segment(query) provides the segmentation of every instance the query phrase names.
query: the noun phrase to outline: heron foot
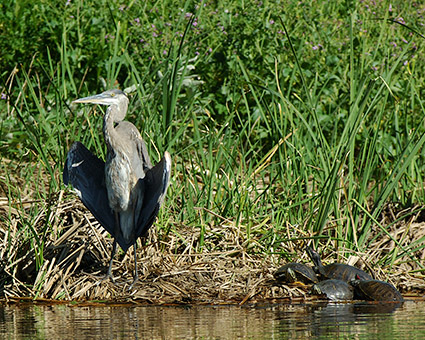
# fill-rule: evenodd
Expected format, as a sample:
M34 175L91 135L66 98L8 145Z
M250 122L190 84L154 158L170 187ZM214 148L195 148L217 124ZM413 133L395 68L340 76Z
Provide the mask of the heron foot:
M113 274L108 272L104 277L99 280L99 283L103 282L107 280L110 280L114 285L115 283L115 281L112 275Z
M138 280L138 276L137 273L134 277L132 284L129 286L128 291L131 291L133 288L135 284Z

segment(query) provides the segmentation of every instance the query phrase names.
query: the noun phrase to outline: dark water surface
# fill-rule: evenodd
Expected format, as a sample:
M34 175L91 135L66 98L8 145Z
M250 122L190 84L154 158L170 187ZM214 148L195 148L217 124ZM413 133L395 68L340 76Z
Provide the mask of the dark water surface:
M308 339L425 339L425 302L408 301L401 305L387 304L376 305L364 303L348 304L343 303L335 304L318 303L298 304L277 304L260 307L212 306L173 307L153 306L117 307L104 306L98 307L87 307L64 305L45 306L41 305L0 305L0 339Z

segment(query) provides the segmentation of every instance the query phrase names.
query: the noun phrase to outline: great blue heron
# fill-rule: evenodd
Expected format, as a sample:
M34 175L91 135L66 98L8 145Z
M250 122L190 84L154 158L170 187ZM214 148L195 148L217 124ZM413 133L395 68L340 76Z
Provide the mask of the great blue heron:
M171 166L171 158L168 151L156 166L152 167L145 143L136 127L129 122L123 121L127 111L129 100L124 92L114 89L95 95L75 100L74 103L89 103L109 106L106 111L103 122L103 133L107 147L106 162L104 162L90 152L83 144L76 142L72 145L68 153L63 175L64 184L71 183L83 203L100 223L114 238L111 258L106 278L112 278L112 264L117 242L125 252L133 244L135 265L134 280L130 289L138 279L136 252L136 240L145 235L154 222L164 198L169 182Z

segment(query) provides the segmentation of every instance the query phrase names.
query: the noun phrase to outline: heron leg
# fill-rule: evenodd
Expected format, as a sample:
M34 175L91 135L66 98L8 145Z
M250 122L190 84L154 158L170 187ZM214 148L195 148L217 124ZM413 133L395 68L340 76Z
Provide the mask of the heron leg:
M129 292L133 287L138 280L137 258L137 252L136 254L137 244L137 239L135 235L136 233L135 228L137 225L137 220L136 216L135 209L138 206L139 196L136 196L136 199L134 203L133 212L133 228L132 233L133 238L134 262L134 267L135 265L134 272L133 281L129 288Z
M109 264L107 273L105 279L110 278L112 282L113 281L114 281L112 274L112 265L114 257L116 251L116 247L117 243L116 239L114 237L113 247L111 255L111 258Z
M134 272L133 281L129 288L129 290L133 290L132 289L134 285L138 280L137 260L136 251L136 240L133 245L134 253L134 258L135 268Z
M116 238L115 236L114 236L113 247L107 273L103 280L102 281L110 278L113 283L114 281L112 274L112 267L114 256L116 252L117 243ZM116 211L115 213L115 226L114 235L119 235L118 234L119 230L120 219L119 221L119 215Z

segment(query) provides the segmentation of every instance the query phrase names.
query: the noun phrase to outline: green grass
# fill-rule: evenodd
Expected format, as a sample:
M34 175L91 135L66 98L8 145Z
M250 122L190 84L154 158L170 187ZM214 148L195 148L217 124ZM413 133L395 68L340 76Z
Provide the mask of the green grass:
M43 243L51 232L62 234L65 226L55 219L37 220L41 210L54 217L54 199L63 187L61 175L67 151L73 141L79 140L99 155L105 155L100 108L78 107L71 104L72 100L116 86L133 89L127 119L139 127L155 163L167 149L173 156L173 172L166 202L156 225L162 238L173 232L184 243L181 225L199 233L196 251L225 251L222 235L213 227L232 223L239 231L243 246L250 252L268 255L278 253L287 258L296 257L290 250L294 244L300 250L309 239L321 246L365 252L378 237L388 234L391 227L414 216L420 221L424 202L425 82L424 38L419 34L423 29L425 8L402 1L392 1L392 12L388 12L389 2L329 3L324 1L256 2L234 1L229 3L188 1L183 5L167 0L155 2L131 2L127 5L74 0L57 5L45 0L34 7L30 1L14 1L1 5L0 58L3 68L0 77L0 91L8 98L0 101L0 121L1 193L8 203L2 211L1 236L7 240L3 245L10 253L14 238L35 250L38 269L43 264ZM384 266L397 265L406 255L423 269L417 257L424 249L424 239L406 243L406 239L394 239L395 246L375 261ZM386 218L388 205L397 212L406 211L395 219ZM17 40L7 38L13 30L19 33Z

